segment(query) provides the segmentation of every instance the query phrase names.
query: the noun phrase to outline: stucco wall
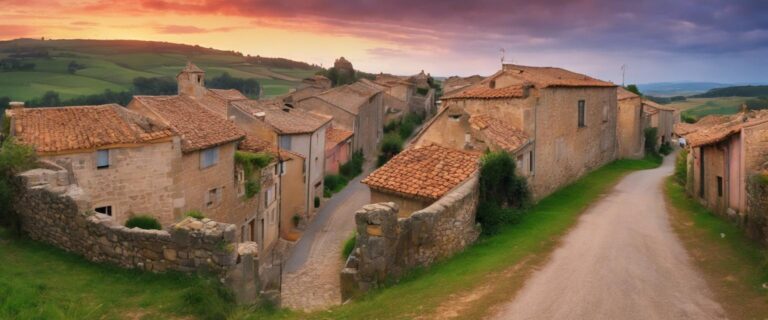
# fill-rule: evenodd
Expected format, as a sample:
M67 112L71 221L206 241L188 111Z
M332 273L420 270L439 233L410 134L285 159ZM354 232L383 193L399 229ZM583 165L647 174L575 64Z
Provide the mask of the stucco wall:
M304 165L304 159L296 156L292 156L284 163L285 169L285 173L281 178L281 224L280 231L283 236L287 235L293 227L292 216L297 215L306 218L306 192Z
M585 174L616 159L618 142L616 137L617 115L617 100L614 88L548 88L540 91L541 96L533 115L536 125L534 132L535 140L534 154L535 164L532 188L535 199L540 199L568 184L573 182ZM585 100L585 127L578 127L578 100Z
M644 154L644 143L642 109L642 97L635 97L617 101L618 107L617 122L617 132L619 148L619 157L624 158L642 158Z
M371 195L370 199L371 203L393 203L397 205L398 209L398 217L403 218L410 217L412 213L423 209L429 206L433 201L420 200L408 198L375 190L370 190Z
M382 102L382 94L377 94L368 102L363 104L360 108L354 124L355 127L353 139L353 151L362 150L366 159L371 159L377 155L379 142L383 135L384 117L384 112Z
M326 157L325 164L325 171L326 175L335 174L339 174L339 167L350 160L350 154L351 140L347 140L340 143L334 147L326 150L325 157Z
M333 117L332 123L334 127L341 128L353 132L355 119L355 115L340 108L318 97L311 97L300 101L295 106L307 111L310 111L326 115Z
M479 228L476 224L475 217L478 201L478 178L474 176L427 208L414 212L409 218L398 218L399 209L395 203L383 203L367 205L355 213L357 239L355 248L341 272L341 281L342 299L346 300L378 286L389 280L396 280L409 270L418 267L424 267L451 256L465 248L476 240L479 234Z

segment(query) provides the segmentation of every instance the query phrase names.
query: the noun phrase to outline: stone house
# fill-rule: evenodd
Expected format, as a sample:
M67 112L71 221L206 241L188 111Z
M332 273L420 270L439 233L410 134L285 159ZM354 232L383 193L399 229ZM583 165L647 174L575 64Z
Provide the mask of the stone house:
M242 100L232 102L228 114L230 118L241 127L251 131L255 136L274 144L280 151L285 150L304 158L301 174L302 182L294 181L286 182L286 190L304 190L300 193L289 191L282 196L288 196L285 200L286 205L281 215L285 217L299 215L309 219L314 212L314 199L322 196L325 171L326 132L331 123L331 118L323 115L310 112L287 105L277 99L272 100ZM301 210L296 206L300 203L305 204ZM300 188L290 189L300 185L304 186ZM287 171L291 169L286 167Z
M326 77L320 75L316 75L310 78L303 79L299 87L293 90L289 93L279 98L283 100L285 103L293 105L296 102L321 93L332 88L332 81Z
M179 135L162 122L151 119L115 104L108 105L43 108L24 108L20 106L7 112L11 122L10 135L19 142L33 147L41 160L47 160L67 170L67 179L79 187L94 211L113 217L117 223L123 224L134 214L148 214L154 216L166 227L178 220L180 213L175 204L184 199L177 188L180 182L181 141Z
M371 203L395 203L399 209L399 217L406 218L412 213L424 209L461 184L476 173L481 153L469 152L448 148L434 144L425 146L420 146L407 149L394 157L384 165L363 179L362 182L371 188Z
M325 145L326 149L325 154L326 159L325 162L325 170L327 175L332 174L339 174L339 167L349 161L351 157L351 148L353 133L350 131L329 127L326 132L326 140Z
M406 113L410 112L410 108L409 103L392 95L386 91L387 87L373 81L364 78L358 81L377 90L382 91L382 105L384 117L383 122L385 125L393 121L396 121L402 119Z
M647 124L645 113L643 109L643 100L640 96L621 87L617 87L617 104L618 108L617 115L617 134L619 150L619 157L624 158L642 158L644 155L644 129Z
M476 84L482 81L485 77L478 75L474 75L467 77L451 76L442 81L442 86L443 92L445 96L449 96L458 92L463 89Z
M384 109L382 105L382 96L381 91L360 82L356 82L351 84L340 86L300 101L294 107L304 110L326 115L333 118L333 127L353 132L352 147L353 152L361 150L366 158L374 158L378 151L378 145L383 135Z
M369 81L379 85L384 92L399 100L409 104L411 97L415 94L416 86L414 82L395 76L381 73L377 75L374 81Z
M674 125L679 122L679 116L674 108L662 105L646 99L642 99L642 107L646 117L645 126L647 128L657 128L657 146L666 143L671 143Z
M447 110L444 116L461 123L460 109L468 115L467 122L471 117L485 114L503 121L506 126L514 127L527 135L530 150L520 159L529 172L528 178L535 199L539 199L576 180L585 174L618 158L617 123L617 92L614 84L562 69L549 67L534 67L505 64L502 70L478 83L456 91L451 95L442 98L441 112ZM441 136L451 139L453 144L465 142L449 130L450 126L427 125L419 135L423 139L439 144L447 143Z
M676 127L676 133L686 138L687 146L690 151L688 157L688 177L687 190L690 195L696 197L706 206L717 213L728 216L741 223L764 221L765 212L750 212L750 202L747 185L752 175L762 170L768 161L768 110L757 112L744 112L731 116L711 116L703 118L696 124L682 124Z

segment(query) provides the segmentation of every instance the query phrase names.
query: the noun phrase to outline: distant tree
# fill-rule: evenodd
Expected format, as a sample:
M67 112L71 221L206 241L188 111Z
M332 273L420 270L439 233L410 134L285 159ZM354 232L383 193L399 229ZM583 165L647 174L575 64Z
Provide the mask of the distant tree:
M176 94L178 89L176 81L169 77L154 77L150 78L144 77L138 77L133 79L133 92L138 95L171 95Z
M626 86L625 89L636 94L640 96L642 96L641 92L640 91L637 86L638 85L632 84L630 84Z
M34 107L39 106L46 107L61 106L61 101L58 92L54 91L47 91L43 96L39 98L35 98L26 102L26 105Z
M72 60L68 65L67 69L68 73L73 74L79 70L87 68L86 67L86 66L82 64L80 64L76 61Z
M221 75L213 78L206 83L209 88L222 89L236 89L248 96L258 96L260 93L260 85L257 79L253 78L239 78L233 77L228 73L226 72Z
M0 59L0 71L29 71L34 70L35 64L30 62L26 62L21 59L11 58Z

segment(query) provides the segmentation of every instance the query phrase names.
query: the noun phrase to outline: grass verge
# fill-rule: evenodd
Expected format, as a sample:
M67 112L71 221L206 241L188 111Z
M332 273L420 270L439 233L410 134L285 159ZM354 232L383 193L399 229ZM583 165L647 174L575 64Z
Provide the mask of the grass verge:
M715 215L695 201L687 196L683 187L670 178L665 181L665 192L669 207L671 224L691 256L694 263L701 271L717 299L722 305L730 319L764 319L768 314L768 290L764 286L768 281L768 249L747 238L743 231L721 217Z

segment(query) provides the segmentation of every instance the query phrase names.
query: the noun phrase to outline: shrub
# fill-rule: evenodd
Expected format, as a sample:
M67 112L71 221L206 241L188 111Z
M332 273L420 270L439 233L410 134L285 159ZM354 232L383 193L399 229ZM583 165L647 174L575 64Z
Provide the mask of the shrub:
M265 153L255 153L240 151L235 151L235 162L243 168L246 181L245 182L245 194L246 198L251 198L260 192L260 177L255 177L254 179L255 170L265 168L273 160L271 156Z
M339 174L348 180L352 180L357 176L362 173L363 169L364 161L365 160L362 151L358 150L352 154L351 159L347 162L339 167Z
M353 235L344 242L342 250L342 258L345 260L350 256L354 249L356 244L356 233L353 234Z
M15 190L13 180L15 174L25 171L34 167L37 161L37 159L33 149L26 145L16 143L13 138L9 138L4 141L0 150L0 224L7 226L17 235L21 234L20 221L13 207L13 199Z
M502 151L485 154L481 161L479 187L480 195L477 213L477 221L481 224L484 234L488 235L496 233L502 225L517 223L525 208L530 204L531 195L525 178L518 176L515 171L515 161L509 153Z
M402 151L403 145L403 141L398 134L391 133L384 136L381 147L381 153L379 157L378 164L380 166L386 163L390 159Z
M317 196L315 196L314 199L314 208L318 208L320 205L320 198Z
M244 188L245 186L245 197L249 199L252 198L260 192L261 186L260 184L255 181L252 180L247 178L248 179L245 183Z
M148 215L137 215L128 219L125 225L128 228L136 228L148 230L162 230L162 227L156 218Z
M340 191L347 185L348 181L346 178L340 175L329 175L324 178L324 196L329 197L331 195Z
M415 129L415 125L413 123L404 121L400 126L398 130L398 133L400 137L404 140L408 139L411 135Z
M214 279L201 279L200 284L189 288L183 293L182 297L183 303L180 310L184 313L195 315L199 319L211 320L218 319L226 319L236 307L234 295L228 290Z
M197 219L204 219L205 217L204 215L201 211L197 210L190 210L185 213L185 216L190 217Z
M692 124L697 122L697 118L693 116L683 113L681 113L681 118L682 122Z
M292 220L294 227L298 227L299 224L301 220L302 219L300 215L296 214L295 213L292 217Z
M390 122L385 125L383 129L384 133L388 133L394 131L398 128L399 124L399 121L397 120L391 120Z
M677 156L675 164L674 176L677 182L681 185L686 185L687 181L687 159L688 151L684 148Z
M671 153L673 149L672 148L671 144L668 142L663 142L659 149L659 153L663 155L667 155Z
M645 144L644 145L646 153L656 154L658 152L657 143L658 133L658 129L654 127L644 129Z

